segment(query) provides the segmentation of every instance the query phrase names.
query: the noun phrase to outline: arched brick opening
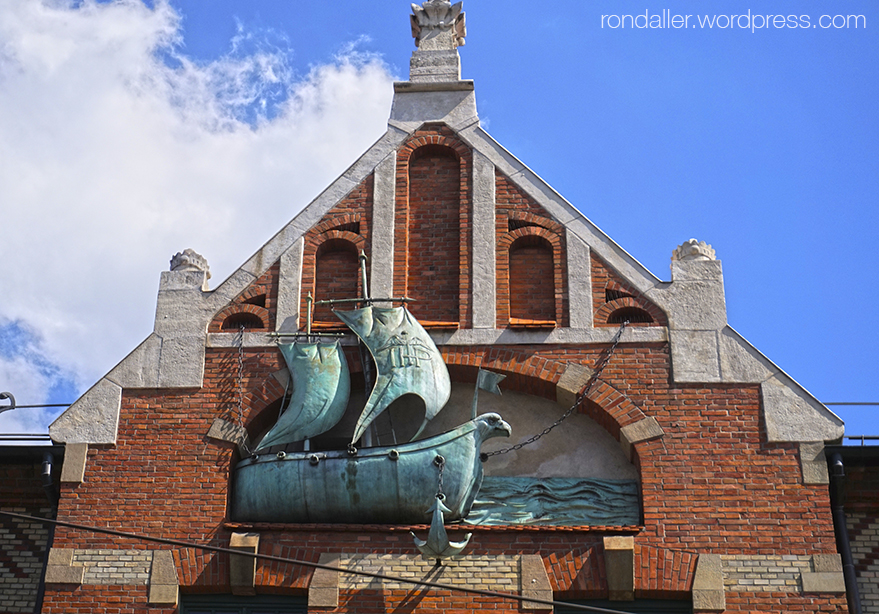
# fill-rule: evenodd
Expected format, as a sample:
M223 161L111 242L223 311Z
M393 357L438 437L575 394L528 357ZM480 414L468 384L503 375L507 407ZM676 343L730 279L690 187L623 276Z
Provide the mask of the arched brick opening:
M458 306L460 239L456 231L459 225L460 191L459 163L457 155L451 148L435 145L428 145L415 151L409 160L409 250L407 280L408 295L416 301L409 307L417 318L428 321L457 323L459 319Z
M304 252L303 279L303 289L300 305L300 329L305 329L307 316L307 292L310 291L315 301L361 297L362 286L359 268L359 252L366 249L366 242L363 236L346 230L330 229L320 234L306 244ZM334 316L330 305L318 305L313 308L312 317L314 328L344 328L341 322Z
M554 325L556 322L553 250L549 241L537 235L527 235L517 239L510 245L509 252L510 290L510 322L524 321Z
M551 328L565 325L565 302L563 248L560 235L544 227L532 225L518 227L503 234L498 242L497 255L497 327Z
M425 328L450 328L467 327L470 316L470 219L471 215L470 198L471 150L456 138L451 130L442 125L424 125L397 152L397 199L395 225L394 296L404 295L416 299L409 307Z

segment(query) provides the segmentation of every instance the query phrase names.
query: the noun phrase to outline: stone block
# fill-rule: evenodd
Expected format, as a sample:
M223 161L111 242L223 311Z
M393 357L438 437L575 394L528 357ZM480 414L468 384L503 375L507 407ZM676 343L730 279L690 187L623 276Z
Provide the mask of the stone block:
M49 433L53 440L66 443L115 444L118 425L122 391L121 387L105 378L102 378L76 401L49 426Z
M758 351L728 325L719 333L719 349L721 380L726 383L760 383L771 377L772 373L770 367L771 363Z
M276 319L276 327L279 332L296 332L299 327L299 315L301 292L301 273L304 248L304 240L300 237L280 256L280 262Z
M256 559L252 556L230 555L230 583L233 595L255 595L255 587ZM257 554L260 535L256 533L233 533L230 539L230 548L251 554Z
M804 593L834 593L838 594L846 592L844 577L842 572L807 572L803 571L801 575L802 587Z
M82 584L85 570L84 566L73 566L73 561L75 550L71 548L51 548L49 552L45 576L45 583L50 584Z
M170 550L161 550L153 552L150 570L148 600L149 604L157 604L176 605L178 600L179 588L175 564Z
M799 444L799 455L803 479L803 483L807 485L818 485L829 484L829 477L823 442L805 442Z
M191 336L171 337L163 337L158 377L159 388L200 388L203 382L205 351L205 334Z
M693 602L693 610L722 611L726 609L725 592L723 580L723 567L721 555L699 554L692 590Z
M699 383L720 382L720 364L717 337L717 333L712 330L692 330L680 331L671 330L670 335L670 343L673 375L675 383Z
M394 246L396 192L396 153L391 153L377 165L374 175L372 232L370 254L370 291L372 297L390 297L393 293Z
M664 436L664 431L654 417L648 417L635 423L622 427L620 434L620 443L627 458L631 462L633 457L632 450L633 445L640 442L658 438Z
M629 536L603 537L606 574L607 574L608 598L612 601L634 601L634 538Z
M322 607L327 608L336 608L339 604L339 583L340 573L336 571L317 568L314 572L308 590L308 608ZM320 564L336 567L340 566L340 555L336 553L322 553L319 559Z
M574 363L570 363L567 367L557 383L556 396L558 404L567 409L575 403L579 393L588 382L594 371L588 367Z
M216 418L213 422L207 434L207 437L218 440L236 444L242 452L246 452L248 441L248 433L242 426L229 422L221 418Z
M473 328L496 328L496 284L495 193L496 185L495 167L488 158L474 150L473 155L473 217L472 236L473 256L471 261L473 270Z
M574 233L568 229L566 233L570 328L579 329L591 328L593 324L593 310L591 280L591 264L590 249L588 245Z
M792 442L829 441L841 438L844 432L844 425L842 420L825 407L788 376L783 373L778 373L761 384L761 394L768 441L773 442Z
M840 554L814 554L812 557L812 571L817 572L843 572L843 567Z
M553 597L552 589L541 555L521 555L519 562L519 589L522 597L528 599L537 599L545 601L552 601ZM521 610L552 612L552 606L542 603L525 601L521 603Z
M84 474L87 461L88 443L72 443L66 445L63 463L60 478L61 483L82 483L84 480Z

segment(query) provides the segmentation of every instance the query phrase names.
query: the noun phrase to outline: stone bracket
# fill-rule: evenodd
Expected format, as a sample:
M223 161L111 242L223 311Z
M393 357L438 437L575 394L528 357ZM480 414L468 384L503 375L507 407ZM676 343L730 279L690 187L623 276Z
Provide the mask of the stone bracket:
M256 558L252 556L230 555L230 583L233 595L255 595ZM230 548L255 555L258 551L260 535L256 533L233 533L230 539Z
M177 605L179 594L179 584L172 552L168 550L158 550L153 553L150 571L148 601L151 604Z
M612 601L630 601L634 600L635 573L634 568L634 538L630 536L603 537L605 562L608 590L608 599Z
M537 555L522 555L519 562L519 587L521 596L526 599L532 598L547 601L552 601L553 597L552 587L541 556ZM522 601L521 610L552 612L553 606L541 603Z
M88 443L72 443L65 445L65 451L60 478L60 483L82 483L84 479L85 468L87 463Z
M812 558L812 572L805 571L801 572L802 589L804 593L846 593L845 583L841 558L840 554L814 554Z
M556 388L556 397L557 403L566 408L573 406L577 399L578 394L588 382L594 371L588 367L574 363L567 365L558 382Z
M50 548L46 569L45 580L45 584L71 584L82 585L85 570L83 566L73 566L74 549L68 548Z
M337 608L339 604L339 572L317 568L314 572L308 588L308 608ZM322 553L319 559L320 564L336 567L340 566L340 555L336 553Z
M803 480L803 484L808 485L825 485L829 484L829 476L823 442L801 442L799 445L799 456Z
M216 418L212 424L206 436L215 440L228 442L237 445L239 450L244 456L248 455L247 451L247 447L249 443L248 433L242 426L232 423L220 418Z
M636 422L621 428L620 433L620 444L630 463L633 457L633 446L637 443L654 439L664 436L664 431L654 417L648 417Z
M693 609L697 611L722 611L726 609L725 590L723 580L723 566L721 556L712 554L699 554L692 590L693 604Z

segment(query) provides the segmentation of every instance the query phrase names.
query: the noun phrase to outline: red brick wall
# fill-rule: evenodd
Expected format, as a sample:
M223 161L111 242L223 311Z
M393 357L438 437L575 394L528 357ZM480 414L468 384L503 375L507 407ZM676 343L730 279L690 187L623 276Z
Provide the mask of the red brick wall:
M670 584L649 573L652 558L685 552L690 570L694 553L808 554L835 551L826 487L802 485L796 444L767 444L760 423L759 392L757 385L677 386L670 384L668 350L665 344L622 345L603 375L608 390L597 397L605 407L590 402L587 412L606 413L629 402L631 410L611 420L616 425L638 420L638 410L657 419L665 432L665 437L637 445L636 463L641 474L645 527L633 530L639 550L639 595L671 597L687 590L691 574ZM90 451L84 484L64 487L60 519L219 545L227 544L231 530L248 530L246 525L226 524L226 502L233 451L204 437L215 416L235 421L237 353L229 349L207 349L205 387L198 391L125 391L117 447ZM513 529L476 527L468 552L478 555L535 553L543 556L556 592L569 598L601 597L605 588L598 544L605 531L528 527ZM516 376L505 380L504 387L552 396L555 382L569 361L593 365L602 347L516 346L512 347L452 348L445 353L453 374L471 373L479 363ZM406 527L282 526L262 527L261 550L315 561L321 552L412 553ZM271 374L283 365L277 349L245 351L245 424L284 393ZM837 606L839 601L798 595L728 594L729 611L751 611L769 605ZM222 562L211 556L189 557L185 566L178 552L182 587L203 588L224 579ZM58 529L56 546L82 548L155 548L112 538ZM260 564L261 585L303 590L310 573ZM475 609L478 599L457 595L443 599L432 590L426 598L440 610L450 607ZM355 602L359 611L370 611L368 594L343 595L343 603ZM404 599L407 594L384 593L384 599ZM82 595L92 595L92 587L81 587ZM140 600L140 587L131 593Z
M394 296L409 296L418 300L409 307L426 327L439 326L470 327L471 282L470 278L471 206L471 152L448 127L427 125L417 131L398 151L397 160L394 265ZM457 159L457 173L453 170L452 155ZM400 230L410 228L408 233Z
M540 320L555 320L554 268L552 247L548 242L537 237L522 237L511 246L509 257L510 279L510 318Z
M434 146L426 146L416 150L409 162L409 258L408 263L407 294L416 301L409 309L420 320L454 322L459 322L458 305L460 243L459 223L460 213L460 175L459 162L453 149Z
M497 271L496 282L497 304L497 326L504 329L511 324L511 318L530 320L555 321L555 326L568 327L567 262L563 227L550 218L549 214L533 200L516 187L509 178L497 171L496 176L496 242ZM536 256L540 261L530 262L522 252L517 257L517 270L513 272L511 260L523 243L532 243L529 249L538 244L549 246L551 261L548 268L545 254ZM532 315L514 315L513 310L521 314L524 306L535 292L541 303L527 308ZM529 286L529 278L536 285ZM538 275L543 279L537 284Z

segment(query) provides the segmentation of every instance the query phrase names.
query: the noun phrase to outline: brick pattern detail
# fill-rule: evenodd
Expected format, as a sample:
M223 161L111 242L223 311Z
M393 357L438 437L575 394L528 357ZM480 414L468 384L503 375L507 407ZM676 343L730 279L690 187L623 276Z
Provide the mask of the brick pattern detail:
M517 593L519 588L519 557L515 555L475 556L463 555L444 560L441 568L437 569L434 560L426 560L419 554L392 555L388 554L366 554L362 555L342 554L340 567L357 571L385 574L411 580L420 580L427 577L433 582L464 586L475 589L512 592ZM374 579L366 576L342 574L340 578L340 590L354 591L371 588L380 585L383 590L413 589L413 584Z
M692 587L692 582L695 572L698 556L693 553L639 545L636 538L635 551L635 585L636 597L641 598L683 599L689 597Z
M254 317L244 321L252 321L256 324L256 318L262 324L258 327L245 324L247 330L274 330L278 293L278 283L280 264L276 262L262 275L252 283L223 309L215 315L208 328L208 332L214 333L221 332L237 332L238 327L229 325L236 321L235 315L243 314L249 314Z
M410 305L410 309L426 328L443 325L463 328L471 325L471 280L470 247L472 231L471 192L472 155L470 149L460 141L448 127L440 125L424 125L397 151L395 228L409 231L396 233L394 252L394 295L409 296L419 301Z
M72 567L84 567L83 585L144 585L148 582L152 557L152 552L147 550L85 549L78 549L74 551Z
M551 219L546 211L524 193L506 176L496 170L496 202L497 272L496 277L497 299L497 328L505 328L509 326L538 327L568 326L567 263L563 227Z
M649 323L633 321L629 325L636 326L667 326L667 318L664 312L616 274L601 258L591 252L591 273L593 297L594 321L594 326L618 326L618 323L607 322L617 310L635 308L644 311L652 318L653 322Z
M36 604L36 599L46 553L49 533L48 526L37 522L0 517L0 612L12 614L33 612ZM50 507L10 507L4 504L0 507L0 511L52 518ZM8 475L10 467L3 467L4 479L15 479ZM39 472L33 478L35 486L39 484ZM33 468L28 464L27 469Z
M852 550L859 593L864 614L879 614L879 514L875 511L870 512L861 512L847 513L847 527ZM871 494L876 497L876 490ZM846 468L847 474L852 472Z
M725 588L726 592L747 591L765 592L767 591L800 593L802 588L800 578L801 572L811 572L811 556L799 555L722 555Z

